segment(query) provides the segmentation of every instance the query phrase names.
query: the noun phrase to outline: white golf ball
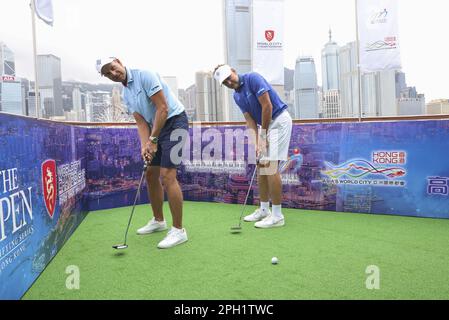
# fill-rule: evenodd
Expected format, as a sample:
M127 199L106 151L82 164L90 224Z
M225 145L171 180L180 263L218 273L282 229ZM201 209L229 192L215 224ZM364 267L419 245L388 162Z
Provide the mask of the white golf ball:
M273 265L274 264L278 264L279 261L277 257L273 257L271 261Z

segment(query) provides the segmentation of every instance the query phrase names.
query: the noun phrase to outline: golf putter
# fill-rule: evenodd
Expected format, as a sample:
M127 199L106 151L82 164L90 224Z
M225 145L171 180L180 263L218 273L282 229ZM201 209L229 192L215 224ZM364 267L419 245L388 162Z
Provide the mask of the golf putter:
M127 241L127 237L129 229L132 219L135 208L137 201L140 196L140 192L141 188L145 175L146 172L150 164L150 162L145 161L145 162L140 182L137 191L133 207L131 213L128 223L125 235L125 239L123 244L115 245L113 247L114 249L119 250L127 249L128 248Z
M257 165L259 164L259 160L258 158L252 177L248 191L246 197L241 213L239 220L239 224L236 226L231 227L231 233L236 234L241 233L242 227L241 228L242 219L244 212L249 196L257 171Z

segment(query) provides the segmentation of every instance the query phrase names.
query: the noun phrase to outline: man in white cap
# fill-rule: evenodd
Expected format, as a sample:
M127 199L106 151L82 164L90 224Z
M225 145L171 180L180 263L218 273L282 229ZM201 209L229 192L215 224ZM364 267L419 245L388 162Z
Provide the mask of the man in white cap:
M278 169L279 161L287 161L292 128L292 120L287 110L287 105L282 101L269 83L259 73L237 74L236 70L227 65L220 65L214 69L214 78L221 84L234 90L234 100L241 110L246 120L247 126L256 133L257 157L259 159L258 182L260 198L260 208L243 219L247 222L256 222L254 227L261 228L284 227L285 221L282 211L282 182ZM270 197L272 202L272 212L269 208Z
M122 83L123 87L123 101L136 120L141 146L141 154L144 160L151 162L146 177L149 195L154 216L147 225L139 229L137 233L141 235L167 230L167 225L163 215L164 189L167 194L174 225L169 231L166 237L158 244L158 248L163 249L170 248L188 241L186 230L182 227L182 210L183 196L177 178L177 168L180 166L179 152L176 159L172 159L171 152L176 145L176 150L180 150L180 142L172 141L170 136L174 130L184 130L184 134L188 134L188 121L184 107L157 73L135 69L126 68L119 59L112 57L107 57L102 59L98 59L96 64L97 72L115 82Z

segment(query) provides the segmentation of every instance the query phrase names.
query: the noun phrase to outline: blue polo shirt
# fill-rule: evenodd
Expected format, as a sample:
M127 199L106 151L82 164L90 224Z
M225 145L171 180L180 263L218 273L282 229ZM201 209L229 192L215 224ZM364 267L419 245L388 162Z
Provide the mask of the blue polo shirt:
M162 90L166 99L168 106L168 119L180 114L185 111L185 107L183 105L176 97L168 86L161 78L158 74L153 72L127 68L127 86L125 86L122 94L124 103L131 114L135 112L143 116L146 121L150 124L152 124L155 118L156 108L150 98L154 95Z
M289 107L280 99L278 95L272 87L260 74L254 72L246 74L239 75L240 86L239 89L234 92L234 100L243 113L249 113L258 125L262 125L262 107L258 99L261 96L268 91L273 108L272 113L272 118L273 120Z

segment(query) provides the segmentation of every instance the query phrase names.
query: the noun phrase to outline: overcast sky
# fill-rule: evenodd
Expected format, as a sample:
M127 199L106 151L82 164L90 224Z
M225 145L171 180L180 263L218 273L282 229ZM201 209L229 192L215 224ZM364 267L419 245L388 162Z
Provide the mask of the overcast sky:
M53 29L38 19L37 26L38 54L51 53L61 58L63 80L75 80L95 83L108 81L97 77L94 65L97 57L113 55L120 57L127 66L153 69L163 75L177 75L180 88L185 88L194 83L194 72L201 70L209 70L224 60L222 0L53 0L55 22ZM449 97L449 89L447 77L449 73L449 61L447 49L447 14L448 0L399 0L399 27L403 69L406 74L408 85L416 86L419 92L426 94L426 100ZM320 52L327 40L329 27L333 29L334 39L340 46L355 40L355 0L285 0L285 66L293 69L297 55L311 55L315 58L319 81L321 85L321 65ZM17 75L33 79L32 34L29 0L0 0L0 38L15 54Z

